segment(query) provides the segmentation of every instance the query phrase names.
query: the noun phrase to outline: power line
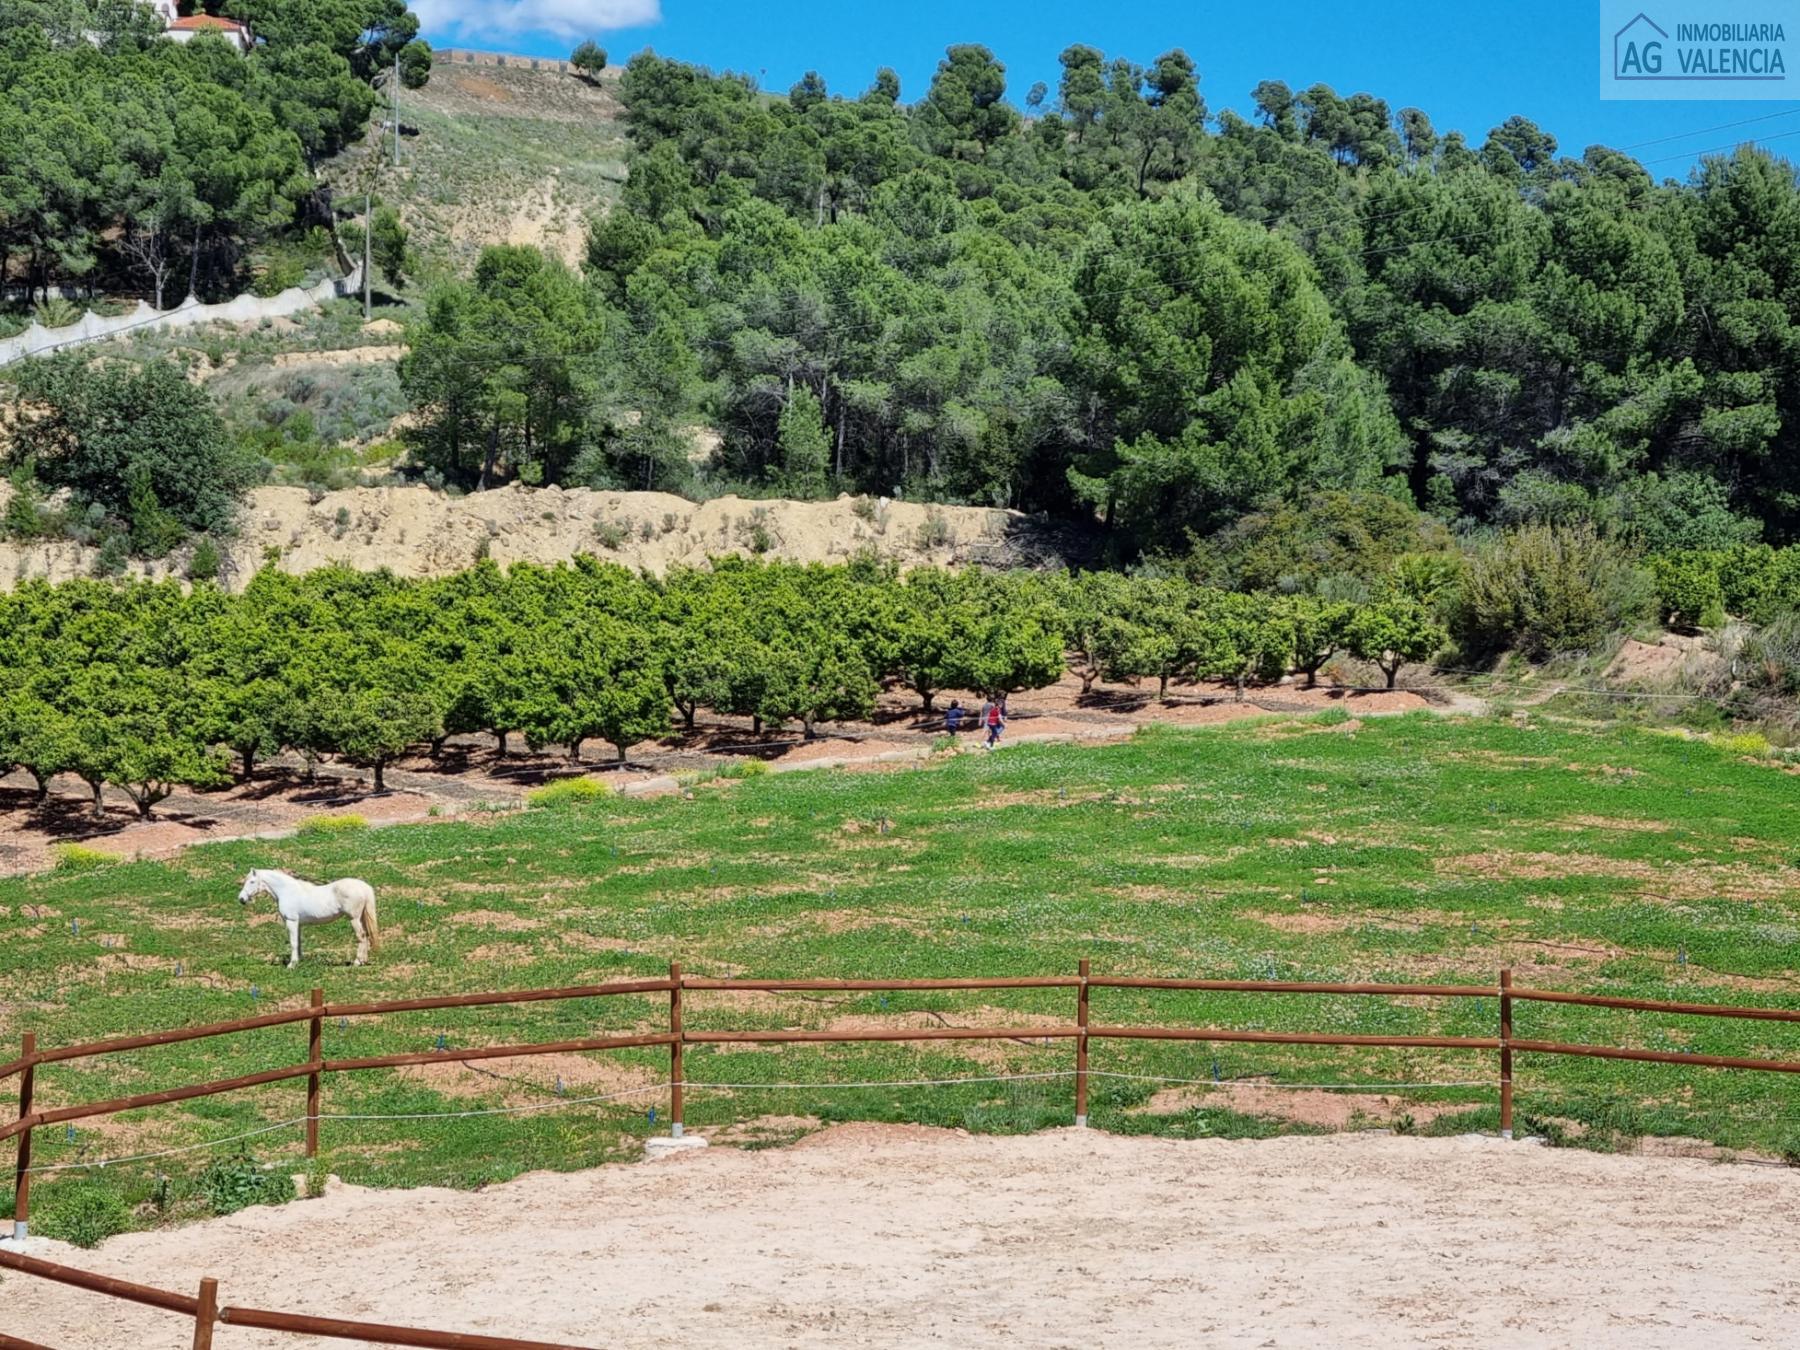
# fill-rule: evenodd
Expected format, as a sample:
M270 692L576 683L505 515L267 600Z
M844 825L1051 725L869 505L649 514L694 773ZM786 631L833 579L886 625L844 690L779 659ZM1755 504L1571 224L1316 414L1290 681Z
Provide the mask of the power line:
M1769 141L1800 135L1800 129L1796 129L1758 138L1749 138L1731 145L1715 146L1707 149L1660 157L1639 161L1645 165L1669 162L1675 160L1699 159L1711 155L1726 154L1746 146L1760 146Z
M1658 145L1690 137L1776 119L1800 115L1800 107L1777 112L1661 137L1617 147L1605 147L1621 152Z

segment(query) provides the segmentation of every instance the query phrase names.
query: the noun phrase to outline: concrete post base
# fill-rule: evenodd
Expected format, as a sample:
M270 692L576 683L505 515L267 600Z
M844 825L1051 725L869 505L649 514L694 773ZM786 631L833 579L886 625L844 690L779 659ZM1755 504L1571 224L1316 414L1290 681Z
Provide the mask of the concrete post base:
M676 1153L706 1148L708 1144L707 1138L684 1134L680 1136L656 1136L645 1141L645 1159L652 1160L669 1156Z

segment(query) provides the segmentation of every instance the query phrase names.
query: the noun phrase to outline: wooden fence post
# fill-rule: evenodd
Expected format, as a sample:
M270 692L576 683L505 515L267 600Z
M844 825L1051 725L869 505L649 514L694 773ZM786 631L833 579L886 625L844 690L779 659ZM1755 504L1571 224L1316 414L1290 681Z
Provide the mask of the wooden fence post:
M13 1222L13 1238L21 1243L28 1237L30 1190L30 1173L33 1131L28 1129L19 1134L16 1149L16 1175ZM18 1115L21 1120L32 1113L33 1106L35 1065L29 1062L36 1054L36 1033L26 1032L22 1038L22 1057L28 1061L21 1075L18 1104Z
M318 1126L321 1109L322 1074L316 1070L307 1077L306 1157L315 1158L318 1152ZM309 1022L308 1064L322 1063L323 1001L323 990L314 987L311 991L310 1004L314 1012Z
M1089 987L1090 963L1088 958L1081 958L1078 965L1079 976L1077 1021L1080 1031L1076 1043L1076 1095L1075 1124L1077 1128L1086 1128L1088 1121L1088 1067L1089 1045L1087 1030L1089 1023Z
M684 1127L683 1085L684 1081L682 984L681 967L678 962L671 962L669 968L670 988L670 1031L673 1038L670 1045L671 1083L670 1107L671 1111L671 1137L682 1138Z
M194 1350L211 1350L213 1342L213 1331L217 1316L217 1280L205 1277L201 1281L198 1295L192 1344Z
M1500 1029L1499 1034L1500 1080L1500 1126L1501 1138L1509 1140L1513 1137L1512 1000L1510 992L1512 985L1512 972L1509 967L1500 970Z

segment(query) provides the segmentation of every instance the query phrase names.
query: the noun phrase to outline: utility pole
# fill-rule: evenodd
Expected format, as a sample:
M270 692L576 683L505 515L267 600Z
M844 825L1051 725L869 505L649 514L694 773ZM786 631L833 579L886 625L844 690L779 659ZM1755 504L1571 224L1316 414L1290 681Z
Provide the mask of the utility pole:
M363 269L362 283L364 323L369 322L372 313L371 304L371 256L372 218L372 189L365 189Z
M394 127L394 164L396 169L400 166L401 152L400 95L400 62L398 52L396 52L391 84L392 108Z

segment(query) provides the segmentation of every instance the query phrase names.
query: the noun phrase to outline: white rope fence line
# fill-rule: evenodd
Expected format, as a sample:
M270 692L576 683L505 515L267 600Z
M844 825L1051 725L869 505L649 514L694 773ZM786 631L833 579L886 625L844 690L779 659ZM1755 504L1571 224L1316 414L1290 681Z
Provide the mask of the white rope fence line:
M1058 1070L1032 1073L931 1079L804 1083L706 1082L684 1081L684 1088L720 1091L792 1090L850 1090L898 1087L924 1087L1058 1079L1076 1077L1076 1070Z
M453 1120L525 1114L614 1101L669 1089L672 1083L665 1081L598 1095L562 1098L523 1105L442 1112L392 1113L338 1113L296 1117L234 1135L143 1153L96 1160L34 1166L28 1170L34 1175L76 1170L98 1170L212 1149L304 1125L311 1118L323 1123ZM783 1090L859 1090L953 1086L1077 1078L1080 1071L1071 1069L1042 1072L926 1079L837 1082L715 1082L684 1081L684 1090L736 1091ZM1285 1090L1323 1090L1358 1092L1493 1086L1490 1080L1395 1083L1280 1083L1257 1080L1192 1079L1089 1069L1089 1077L1219 1088L1244 1087Z
M75 1170L103 1169L143 1161L147 1161L210 1149L291 1128L305 1123L307 1117L298 1117L235 1135L157 1151L98 1160L34 1166L28 1170L32 1175Z
M238 1134L152 1152L98 1160L36 1166L29 1169L33 1174L75 1170L98 1169L173 1156L219 1147L306 1124L310 1118L322 1122L354 1122L454 1120L488 1116L515 1115L618 1100L622 1098L667 1090L671 1084L663 1082L601 1095L573 1098L564 1098L516 1106L444 1112L327 1114L314 1117L301 1116Z
M671 1082L665 1081L605 1094L577 1098L565 1097L541 1102L509 1107L483 1108L446 1112L322 1114L316 1118L321 1122L370 1122L391 1121L454 1120L496 1116L517 1115L589 1104L603 1103L652 1092L662 1092L670 1088Z
M1424 1082L1352 1083L1298 1083L1269 1081L1255 1078L1224 1079L1220 1078L1192 1079L1089 1069L1089 1077L1109 1078L1177 1085L1201 1086L1219 1088L1246 1088L1284 1090L1322 1090L1354 1092L1479 1087L1497 1087L1495 1079Z

